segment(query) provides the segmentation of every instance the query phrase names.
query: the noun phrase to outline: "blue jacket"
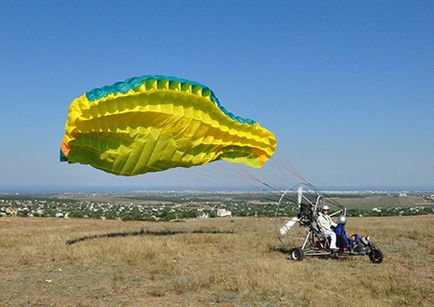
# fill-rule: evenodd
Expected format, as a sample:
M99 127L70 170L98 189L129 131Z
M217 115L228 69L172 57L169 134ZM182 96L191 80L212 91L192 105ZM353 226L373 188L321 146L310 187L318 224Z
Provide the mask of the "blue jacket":
M345 229L345 225L343 224L338 224L335 229L335 232L337 236L342 236L345 240L346 246L343 247L347 247L347 248L351 246L351 240L347 235Z

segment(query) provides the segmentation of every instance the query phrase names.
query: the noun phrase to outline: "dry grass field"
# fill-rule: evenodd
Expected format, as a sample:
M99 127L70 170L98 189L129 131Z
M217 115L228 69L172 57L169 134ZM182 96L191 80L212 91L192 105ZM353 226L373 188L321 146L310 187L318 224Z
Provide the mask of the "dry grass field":
M433 305L434 216L415 216L417 217L350 218L347 227L349 233L369 234L385 253L385 261L381 265L371 264L367 256L343 260L309 258L301 262L291 262L286 255L275 250L276 240L273 220L266 218L245 218L194 220L164 223L108 221L81 219L20 218L0 218L0 305L11 306L233 306L316 306L325 305L374 306ZM122 231L137 231L141 228L152 231L163 230L181 231L204 230L234 231L234 234L178 234L171 236L143 236L93 239L70 245L65 244L66 240L88 235Z

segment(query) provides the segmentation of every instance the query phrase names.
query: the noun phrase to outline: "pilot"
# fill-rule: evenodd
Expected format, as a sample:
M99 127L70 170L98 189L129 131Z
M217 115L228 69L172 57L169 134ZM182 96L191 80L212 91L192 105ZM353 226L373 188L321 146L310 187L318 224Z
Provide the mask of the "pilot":
M353 245L353 239L348 237L346 233L345 227L346 221L346 216L344 215L340 215L338 219L338 223L337 227L334 230L337 236L337 246L340 248L351 248Z
M337 246L336 245L336 233L333 231L337 225L337 224L333 222L332 218L329 216L330 208L326 205L322 206L322 210L319 215L318 219L318 223L321 231L324 235L325 237L330 238L331 242L330 243L330 249L334 250L338 250Z
M337 246L341 248L349 248L349 249L357 252L357 251L361 252L362 245L360 245L360 238L358 234L354 234L350 237L347 236L345 228L346 220L345 214L338 217L338 224L336 228L335 227L335 232L337 236Z

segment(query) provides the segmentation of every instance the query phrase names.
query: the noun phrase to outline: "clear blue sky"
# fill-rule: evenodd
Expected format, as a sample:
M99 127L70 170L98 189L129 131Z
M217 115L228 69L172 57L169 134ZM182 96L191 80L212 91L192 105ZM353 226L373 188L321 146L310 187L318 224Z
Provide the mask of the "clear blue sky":
M291 163L314 184L334 186L434 186L434 1L111 1L0 1L0 96L1 110L0 133L0 187L103 186L109 187L132 186L145 188L154 185L196 184L202 180L199 169L191 172L191 178L186 179L189 170L172 171L129 178L113 176L87 166L58 163L59 146L63 135L68 106L73 99L88 90L138 75L151 74L172 75L200 82L212 88L224 106L237 115L254 119L275 133L279 142L276 156Z

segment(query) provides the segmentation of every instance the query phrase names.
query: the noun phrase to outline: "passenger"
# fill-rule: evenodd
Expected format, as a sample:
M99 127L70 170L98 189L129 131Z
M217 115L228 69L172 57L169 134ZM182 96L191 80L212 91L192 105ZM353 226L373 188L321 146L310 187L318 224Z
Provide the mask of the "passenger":
M326 238L330 238L331 242L330 243L330 249L334 250L338 249L336 245L336 234L333 230L337 225L337 224L333 222L333 221L329 215L328 216L330 209L327 205L324 205L322 209L322 213L321 211L318 218L318 223L321 231L324 235Z

